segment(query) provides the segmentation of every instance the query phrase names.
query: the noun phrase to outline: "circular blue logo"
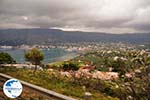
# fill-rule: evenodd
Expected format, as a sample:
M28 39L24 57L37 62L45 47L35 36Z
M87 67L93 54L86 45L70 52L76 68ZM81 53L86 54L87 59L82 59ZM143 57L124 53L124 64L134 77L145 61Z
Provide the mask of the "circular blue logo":
M5 95L10 98L16 98L21 95L22 91L23 90L22 85L19 81L20 80L14 79L9 79L11 80L7 80L4 84L3 89Z

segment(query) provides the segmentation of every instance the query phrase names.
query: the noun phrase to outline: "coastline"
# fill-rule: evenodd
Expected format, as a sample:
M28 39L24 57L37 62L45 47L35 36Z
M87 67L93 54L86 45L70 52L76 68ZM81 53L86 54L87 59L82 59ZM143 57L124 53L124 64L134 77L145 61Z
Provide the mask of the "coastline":
M76 57L80 55L77 53L70 53L72 54L68 54L60 57L54 58L54 60L50 62L46 63L42 62L44 64L49 64L47 65L52 64L63 61L67 61ZM17 68L34 68L34 65L26 62L27 63L23 63L9 64L3 64L1 65L5 67L6 66L11 66L9 67L13 66Z
M60 57L54 58L55 59L51 62L47 63L48 64L52 64L63 61L67 61L72 59L80 55L79 53L70 53L72 54L68 54Z
M68 60L73 58L79 55L81 53L77 52L71 52L61 49L55 48L57 49L49 49L51 50L44 49L42 50L45 56L43 61L41 62L44 64L52 63L54 62ZM3 49L4 50L0 50L0 52L6 52L10 54L16 61L18 64L23 64L27 63L24 58L24 50L18 49L11 50L7 50Z

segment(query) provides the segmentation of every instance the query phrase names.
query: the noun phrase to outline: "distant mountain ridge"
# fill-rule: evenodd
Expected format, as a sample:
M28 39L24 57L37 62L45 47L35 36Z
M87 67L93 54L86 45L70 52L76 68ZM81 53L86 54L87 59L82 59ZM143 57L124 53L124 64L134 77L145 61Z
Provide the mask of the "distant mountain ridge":
M13 45L30 44L44 44L55 43L78 42L119 42L134 43L138 43L142 44L146 43L150 43L150 33L142 33L124 34L113 34L98 32L89 32L71 31L64 31L56 29L0 29L0 45Z

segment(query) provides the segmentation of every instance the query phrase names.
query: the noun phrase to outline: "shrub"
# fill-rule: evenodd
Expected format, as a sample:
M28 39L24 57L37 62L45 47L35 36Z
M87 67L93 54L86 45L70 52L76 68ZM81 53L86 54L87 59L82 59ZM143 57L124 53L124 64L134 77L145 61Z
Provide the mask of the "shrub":
M16 62L8 53L0 52L0 64L9 64L16 63Z
M73 70L75 71L79 69L79 64L74 62L64 62L66 63L62 64L62 68L64 71Z

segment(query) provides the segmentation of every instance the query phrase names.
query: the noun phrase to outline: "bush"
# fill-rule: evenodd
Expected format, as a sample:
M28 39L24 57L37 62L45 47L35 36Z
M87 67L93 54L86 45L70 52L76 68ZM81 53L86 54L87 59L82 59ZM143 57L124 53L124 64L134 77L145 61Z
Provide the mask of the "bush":
M66 63L62 64L62 68L64 71L73 70L75 71L79 69L79 64L74 62L64 62Z
M16 62L8 53L0 52L0 64L9 64L16 63Z

